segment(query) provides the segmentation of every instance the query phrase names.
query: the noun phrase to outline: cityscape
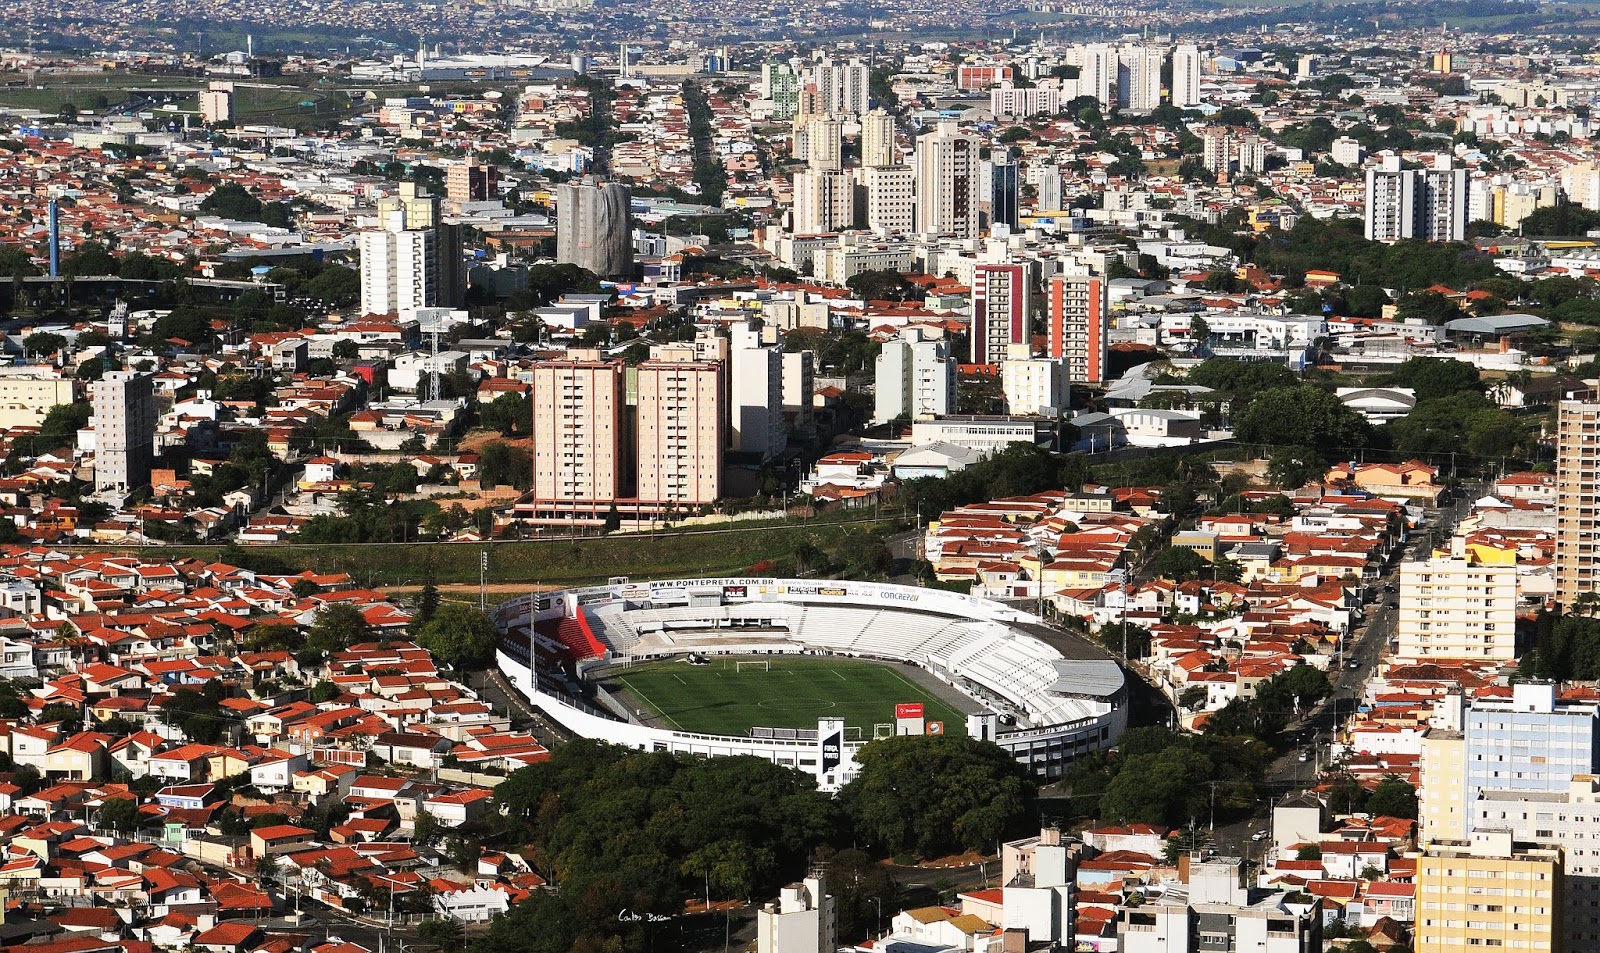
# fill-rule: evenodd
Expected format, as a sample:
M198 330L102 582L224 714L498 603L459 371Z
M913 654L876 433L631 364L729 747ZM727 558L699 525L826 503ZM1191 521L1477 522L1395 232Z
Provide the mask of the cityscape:
M0 28L0 953L656 953L1430 953L1600 950L1600 127L1600 13L1576 3L1016 3L665 5L628 0L304 0L255 4L20 0Z

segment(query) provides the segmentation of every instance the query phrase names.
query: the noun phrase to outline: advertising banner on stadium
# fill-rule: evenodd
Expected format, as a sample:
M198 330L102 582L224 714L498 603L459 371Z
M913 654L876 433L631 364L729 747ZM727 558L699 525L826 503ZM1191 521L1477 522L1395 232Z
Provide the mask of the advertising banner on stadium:
M897 719L902 718L920 718L924 717L925 711L924 703L900 703L895 706L895 715Z
M844 738L843 722L824 720L819 722L819 736L821 743L821 771L826 775L841 766Z

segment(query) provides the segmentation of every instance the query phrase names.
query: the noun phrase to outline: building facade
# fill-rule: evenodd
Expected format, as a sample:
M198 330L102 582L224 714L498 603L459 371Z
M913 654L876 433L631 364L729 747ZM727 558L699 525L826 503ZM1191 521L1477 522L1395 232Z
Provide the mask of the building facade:
M1396 631L1396 656L1411 659L1465 659L1513 662L1517 659L1516 642L1517 569L1515 565L1475 565L1459 558L1438 558L1401 564L1399 588L1399 616Z
M720 497L723 443L722 366L714 362L674 362L650 360L638 365L635 431L637 435L637 495L642 508L667 508L708 505Z
M623 412L625 399L622 365L592 358L535 363L532 374L533 428L533 520L590 524L603 521L623 489L622 475L631 469L624 455Z
M1561 953L1567 949L1561 930L1561 912L1564 901L1561 849L1540 848L1515 843L1507 830L1478 835L1468 842L1437 842L1417 860L1414 940L1416 953L1453 953L1470 947L1533 950Z
M977 365L997 364L1005 358L1011 345L1029 342L1030 296L1027 265L1021 264L983 264L975 267L971 299L970 362Z
M950 235L957 238L979 238L980 172L980 141L977 137L960 131L955 122L941 121L934 132L923 135L916 140L916 228L919 232Z
M1596 583L1600 576L1600 488L1595 475L1600 472L1600 402L1589 400L1560 400L1557 409L1556 511L1557 515L1556 555L1556 599L1563 607L1572 608L1579 598L1596 591Z
M1098 385L1105 380L1109 350L1109 313L1107 284L1100 276L1059 274L1051 277L1048 296L1048 356L1066 359L1069 381Z
M123 495L149 484L154 455L154 444L157 415L152 375L126 370L105 371L100 379L91 384L92 421L95 432L94 475L97 492Z
M604 278L630 276L633 270L631 224L631 192L625 184L586 182L561 184L557 194L557 262L576 265Z

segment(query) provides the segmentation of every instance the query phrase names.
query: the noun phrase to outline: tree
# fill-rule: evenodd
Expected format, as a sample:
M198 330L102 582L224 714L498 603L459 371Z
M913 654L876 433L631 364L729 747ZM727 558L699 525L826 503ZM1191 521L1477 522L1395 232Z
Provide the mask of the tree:
M464 934L460 923L452 918L436 918L422 921L417 927L418 939L425 943L431 944L442 950L454 951L462 948Z
M341 693L339 688L333 682L326 680L320 680L311 690L309 694L310 701L316 704L322 704L338 698Z
M429 811L423 810L417 814L414 822L413 843L425 845L432 844L444 829L438 818Z
M896 301L919 300L924 296L920 288L909 281L900 273L889 270L873 270L859 273L847 279L846 286L854 294L863 299Z
M481 609L462 603L451 602L440 606L436 614L420 631L417 642L438 658L455 668L479 667L491 658L498 643L498 633L492 620Z
M1207 561L1194 550L1179 546L1169 546L1151 562L1150 571L1153 576L1178 582L1182 582L1199 577L1208 567Z
M348 360L356 360L359 356L359 346L356 341L348 339L342 339L334 343L331 352L332 359L343 361Z
M331 653L342 651L351 645L367 640L370 635L370 626L357 608L351 604L342 602L326 606L318 612L307 634L307 648L312 651Z
M1177 705L1191 712L1199 710L1205 706L1208 700L1208 691L1204 686L1194 685L1184 689L1177 699Z
M66 338L59 334L51 332L35 332L26 336L23 340L23 346L26 353L37 356L46 356L53 355L61 351L66 345Z
M1296 855L1296 860L1314 861L1322 859L1322 852L1320 846L1316 844L1305 844L1298 848Z
M1453 300L1438 292L1430 291L1409 293L1398 300L1396 306L1395 317L1402 321L1417 320L1429 325L1437 326L1464 316L1464 312Z
M416 624L424 626L430 622L440 606L440 599L438 587L430 570L418 597L415 618Z
M1417 819L1418 801L1415 789L1407 782L1397 777L1389 777L1381 781L1368 797L1365 807L1367 813L1377 816L1384 816L1408 819Z
M325 268L307 283L304 288L306 295L331 307L347 307L356 303L360 297L360 276L357 270L338 265L332 265Z
M135 798L119 797L107 799L103 802L99 815L100 826L124 833L131 832L138 824L138 803Z
M1036 788L1030 775L1007 752L991 743L950 736L904 736L873 741L857 752L858 776L839 793L839 801L860 839L891 853L913 852L926 858L963 849L989 850L1007 834L1022 829ZM917 784L904 783L912 777L920 779Z
M1370 427L1362 416L1344 404L1333 394L1311 385L1300 385L1292 387L1271 388L1258 395L1236 422L1235 430L1239 441L1290 447L1310 447L1324 456L1345 457L1353 449L1364 447L1370 442Z
M1398 366L1392 374L1397 386L1415 389L1417 404L1465 392L1480 393L1480 373L1471 363L1449 359L1420 357L1409 359Z
M278 873L280 864L276 855L267 854L257 859L254 870L256 878L260 883L265 884L275 879Z

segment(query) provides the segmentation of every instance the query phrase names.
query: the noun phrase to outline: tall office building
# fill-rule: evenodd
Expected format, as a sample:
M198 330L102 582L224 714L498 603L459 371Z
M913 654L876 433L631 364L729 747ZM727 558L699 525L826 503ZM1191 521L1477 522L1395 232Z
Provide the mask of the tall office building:
M475 157L470 157L449 166L446 175L446 197L453 203L491 201L498 197L499 168L492 164L483 164Z
M776 121L789 121L798 113L801 84L800 77L789 63L763 63L761 85L761 98L772 103L771 118Z
M557 262L577 265L603 278L628 277L633 271L631 220L631 190L621 183L600 183L587 179L583 182L561 184L557 194Z
M881 108L876 108L863 115L861 121L861 165L866 168L898 166L901 159L895 140L895 117Z
M730 387L731 445L735 451L757 455L764 461L780 454L786 447L785 424L783 412L783 351L780 345L763 343L760 331L737 324L732 330L730 345Z
M975 136L961 132L954 121L941 121L935 131L919 137L916 142L916 230L923 233L948 234L958 238L975 238L979 236L980 175L979 166L980 141Z
M815 235L839 231L853 227L855 216L855 184L853 178L845 172L806 171L796 173L793 180L792 232L797 235Z
M1559 953L1567 949L1560 925L1566 900L1561 848L1541 848L1514 842L1509 830L1474 835L1471 841L1433 844L1417 860L1414 940L1416 953L1455 953L1468 947L1535 950Z
M1173 71L1170 99L1172 105L1181 109L1198 107L1201 103L1200 92L1202 69L1202 62L1199 48L1192 44L1180 44L1174 50L1172 59Z
M651 360L638 364L635 430L637 439L637 495L642 508L661 509L712 504L720 495L723 445L722 364L702 361L682 362Z
M876 359L874 424L886 423L903 416L915 421L949 414L956 407L957 363L946 340L925 338L919 329L905 329L899 337L884 343Z
M865 225L879 234L910 233L915 225L916 194L914 173L909 166L868 166L857 171L864 189L866 201Z
M125 370L108 371L90 385L93 427L95 432L94 475L97 492L124 495L149 484L154 455L154 445L157 416L152 375Z
M972 309L970 335L971 363L981 365L998 364L1005 359L1012 344L1028 344L1030 333L1028 265L1019 264L984 264L975 266L971 302Z
M1014 230L1018 227L1020 220L1020 167L1008 153L1000 153L989 163L990 179L989 207L991 226L1002 224Z
M1067 359L1069 379L1076 383L1098 384L1105 381L1109 351L1108 289L1103 278L1092 275L1057 274L1051 277L1048 295L1048 352L1050 356Z
M1399 604L1395 655L1408 659L1491 660L1509 663L1516 660L1516 608L1518 589L1516 565L1473 565L1463 558L1436 558L1404 563L1400 567Z
M365 314L392 314L424 307L460 307L465 301L465 267L460 226L443 222L439 198L413 182L401 182L398 195L384 197L377 202L378 229L359 232L356 240L361 263L361 307Z
M597 353L592 357L535 363L532 374L533 462L532 496L536 521L602 524L615 500L625 492L624 474L632 476L627 456L631 441L624 440L624 376L621 364L599 360Z
M1117 53L1117 100L1119 108L1130 113L1143 114L1152 112L1160 103L1162 66L1165 55L1162 48L1141 44L1124 45Z
M1584 593L1595 593L1600 577L1600 404L1592 394L1584 394L1581 399L1566 399L1558 403L1557 417L1556 508L1557 513L1556 564L1556 600L1569 610Z
M1441 153L1429 170L1402 169L1399 156L1387 154L1379 166L1369 167L1366 173L1365 235L1370 240L1386 242L1407 239L1438 241L1460 241L1465 239L1469 202L1467 169L1454 167L1449 156Z

